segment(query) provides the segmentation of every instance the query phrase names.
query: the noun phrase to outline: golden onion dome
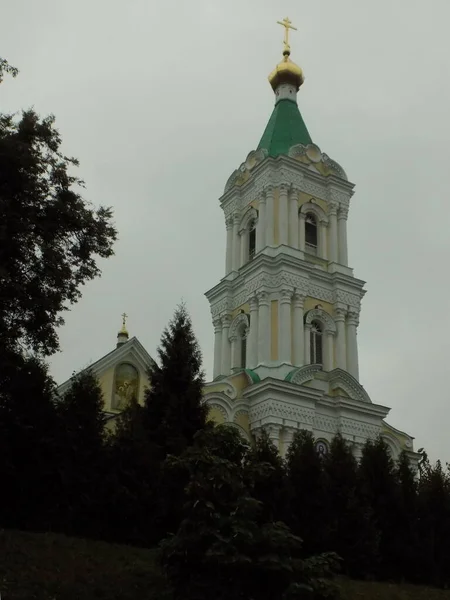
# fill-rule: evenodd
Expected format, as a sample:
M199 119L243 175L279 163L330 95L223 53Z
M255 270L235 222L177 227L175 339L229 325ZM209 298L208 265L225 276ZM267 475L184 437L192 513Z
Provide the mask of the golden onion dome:
M268 78L271 86L274 91L280 84L287 83L295 86L297 91L304 82L304 77L302 69L290 59L290 51L286 49L283 53L283 59L270 74Z

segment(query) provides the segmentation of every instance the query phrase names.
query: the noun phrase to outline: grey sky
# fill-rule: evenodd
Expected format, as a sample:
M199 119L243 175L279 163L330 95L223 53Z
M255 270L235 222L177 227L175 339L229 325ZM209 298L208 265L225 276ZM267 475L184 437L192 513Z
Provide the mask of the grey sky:
M185 298L203 351L207 374L212 374L213 332L205 291L217 283L224 272L225 225L218 201L228 176L257 145L273 108L273 95L266 77L281 57L283 31L276 21L288 15L299 30L292 35L292 59L303 67L307 79L299 94L299 105L314 142L343 166L356 189L349 216L349 259L356 276L368 282L359 327L360 379L374 402L392 407L389 423L416 436L416 447L425 446L434 458L450 459L448 366L450 343L449 281L450 221L449 167L450 45L448 40L449 0L377 0L320 0L316 2L253 0L130 0L121 3L114 0L3 0L0 54L22 71L16 80L6 79L0 90L0 111L10 111L33 106L41 114L55 113L66 152L80 159L79 175L87 181L86 197L96 204L113 205L120 236L115 257L103 263L103 277L85 287L83 299L66 316L66 325L61 331L62 352L52 359L52 372L59 382L114 347L122 311L129 313L129 329L153 355L161 333L181 297Z

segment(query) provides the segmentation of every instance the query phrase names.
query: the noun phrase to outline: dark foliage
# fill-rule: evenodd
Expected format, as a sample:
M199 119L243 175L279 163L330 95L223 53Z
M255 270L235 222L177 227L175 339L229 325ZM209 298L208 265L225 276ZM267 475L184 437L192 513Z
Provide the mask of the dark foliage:
M54 117L41 119L33 110L24 112L18 121L14 115L0 115L0 348L20 350L26 348L49 356L59 348L57 327L63 323L61 313L80 298L82 285L100 274L95 258L111 256L116 233L111 223L112 210L102 207L96 210L88 205L78 192L82 182L71 173L78 162L65 156L60 151L61 138L54 126Z
M95 536L99 531L96 516L103 510L98 501L104 478L104 469L105 419L103 408L104 402L101 389L97 380L89 369L73 376L70 387L57 404L57 411L59 419L57 435L59 450L58 458L61 474L61 485L59 493L59 519L58 528L72 534Z
M177 459L169 459L171 465L188 470L189 480L186 492L185 516L177 533L162 544L162 562L173 588L175 599L198 600L214 597L218 600L232 598L263 598L269 600L288 598L331 598L334 591L324 577L330 577L337 560L331 555L302 560L300 556L301 540L292 534L284 523L265 520L260 502L251 495L242 461L234 458L245 457L247 450L238 432L230 428L218 427L201 433L193 446ZM256 466L253 462L251 472L255 472ZM229 452L230 446L235 446L234 452ZM267 463L262 463L263 470Z
M146 392L144 418L147 432L155 455L163 461L169 454L180 455L193 440L195 433L206 426L207 408L203 400L204 375L202 369L202 360L200 348L193 332L191 320L184 305L180 305L177 309L173 318L163 333L158 351L159 363L155 362L150 366L149 375L151 386Z
M325 550L326 536L326 525L324 521L326 502L326 494L325 481L321 456L315 450L314 438L309 431L300 431L295 434L292 443L287 453L287 468L289 491L289 524L296 535L303 539L305 555L310 555Z
M351 447L341 436L337 435L331 442L329 452L324 456L323 465L325 478L326 504L324 519L326 523L325 536L325 547L335 550L343 560L343 569L347 575L355 577L364 577L373 574L378 562L379 535L372 516L371 507L363 498L358 485L358 466Z

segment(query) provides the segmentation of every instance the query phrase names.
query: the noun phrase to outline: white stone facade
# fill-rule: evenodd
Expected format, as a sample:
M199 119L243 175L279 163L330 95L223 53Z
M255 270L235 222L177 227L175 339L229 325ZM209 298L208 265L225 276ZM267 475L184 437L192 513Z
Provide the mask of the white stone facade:
M347 221L353 188L342 168L314 145L292 147L288 155L271 158L262 150L251 152L246 161L229 179L220 202L225 215L226 243L225 276L206 295L210 303L215 335L214 366L214 381L206 386L206 401L218 410L224 421L235 423L237 414L248 419L247 435L254 436L264 427L281 450L285 452L297 428L312 430L316 439L328 443L337 431L354 444L357 457L365 440L383 434L394 456L405 448L415 460L411 438L383 422L390 409L373 403L359 382L357 333L364 282L356 278L348 264ZM243 388L233 384L239 373L246 373L247 381Z

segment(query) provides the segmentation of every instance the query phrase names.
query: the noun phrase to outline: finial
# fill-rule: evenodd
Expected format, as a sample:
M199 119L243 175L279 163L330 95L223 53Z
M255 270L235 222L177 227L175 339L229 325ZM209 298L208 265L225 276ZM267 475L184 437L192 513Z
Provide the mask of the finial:
M282 21L277 21L278 24L282 25L285 29L284 41L283 42L284 44L283 55L288 56L290 55L289 34L289 30L291 29L297 31L297 28L292 25L292 23L288 17L287 17Z
M128 317L128 316L125 312L121 314L122 318L122 328L120 333L128 334L128 332L126 328L126 320Z

